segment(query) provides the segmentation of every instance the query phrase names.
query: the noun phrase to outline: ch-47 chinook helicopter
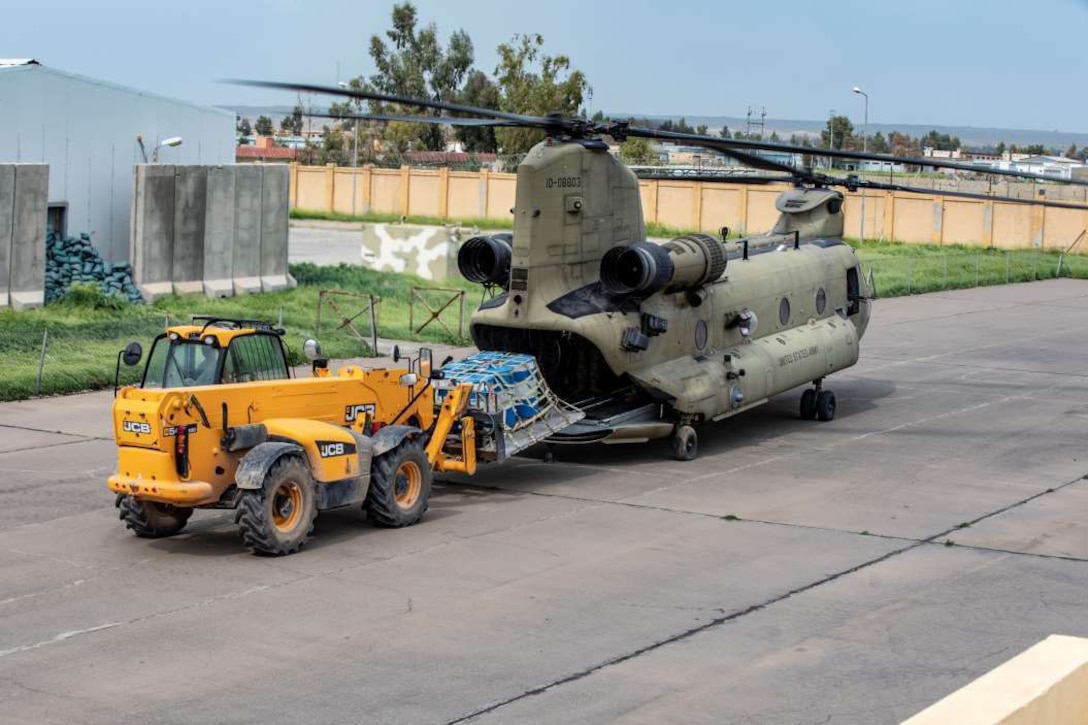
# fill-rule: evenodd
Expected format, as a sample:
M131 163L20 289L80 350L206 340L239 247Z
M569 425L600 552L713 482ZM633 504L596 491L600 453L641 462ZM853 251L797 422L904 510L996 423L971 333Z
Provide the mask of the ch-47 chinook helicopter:
M248 85L333 95L455 113L460 116L357 115L362 120L538 128L547 134L518 165L513 235L475 236L459 249L459 270L468 280L501 289L471 316L471 335L478 349L534 355L547 382L560 397L585 413L585 418L550 438L554 443L635 442L671 437L675 458L690 461L697 453L696 425L737 415L795 387L808 386L800 400L800 417L830 422L836 414L836 395L823 384L828 376L855 364L870 315L870 292L853 249L843 242L843 195L834 186L939 193L932 190L819 174L751 153L766 150L856 160L875 160L1047 180L1039 175L988 169L940 159L920 159L719 138L558 116L529 116L452 103L318 85L239 80ZM768 233L732 241L694 233L661 244L646 240L637 176L611 153L602 138L644 137L709 148L754 168L782 175L769 180L795 182L775 202L780 218ZM952 196L990 198L984 195L950 192ZM1050 206L1084 207L1047 201Z

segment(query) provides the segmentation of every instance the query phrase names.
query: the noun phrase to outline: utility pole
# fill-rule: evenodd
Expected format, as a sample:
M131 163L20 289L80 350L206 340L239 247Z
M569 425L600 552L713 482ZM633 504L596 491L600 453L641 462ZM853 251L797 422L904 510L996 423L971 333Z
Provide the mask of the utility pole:
M863 137L863 152L867 152L868 120L868 113L869 95L859 87L856 86L852 89L854 93L864 97L864 114ZM864 241L865 230L866 196L864 190L862 192L862 214L860 226L860 236L862 241Z
M828 150L834 149L834 127L833 123L836 111L830 108L829 113L828 130L829 128L829 141ZM827 161L828 169L833 168L833 160L829 157Z
M760 140L763 140L764 136L765 128L765 118L767 114L765 107L761 106L760 119Z

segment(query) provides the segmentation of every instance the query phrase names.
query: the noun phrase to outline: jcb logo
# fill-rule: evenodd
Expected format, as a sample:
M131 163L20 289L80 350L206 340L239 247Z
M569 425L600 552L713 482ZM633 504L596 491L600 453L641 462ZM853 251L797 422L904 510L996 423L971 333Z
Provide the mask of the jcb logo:
M346 406L345 413L345 422L350 423L354 422L369 415L373 415L375 411L375 404L354 404Z
M123 431L128 433L145 434L150 434L151 430L150 424L146 422L136 421L124 420L122 426Z
M329 458L351 454L356 452L356 448L354 444L334 441L316 441L317 448L320 456L323 458Z

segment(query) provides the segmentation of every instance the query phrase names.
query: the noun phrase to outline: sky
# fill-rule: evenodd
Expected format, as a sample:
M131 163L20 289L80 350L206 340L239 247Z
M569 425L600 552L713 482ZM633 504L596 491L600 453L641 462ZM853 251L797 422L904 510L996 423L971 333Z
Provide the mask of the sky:
M744 116L749 106L766 108L769 119L822 119L833 109L860 122L864 113L863 98L850 92L857 85L870 94L870 122L1015 128L1088 132L1088 93L1084 92L1088 57L1082 51L1088 32L1088 0L932 0L738 1L554 0L538 4L508 0L417 0L421 21L436 23L444 41L453 30L466 29L475 44L477 67L491 73L496 65L496 47L518 33L541 33L547 53L569 55L573 66L586 72L593 90L590 111L657 116ZM369 37L389 28L393 0L289 0L140 2L39 0L7 3L0 16L0 57L33 57L53 67L194 102L227 105L293 105L295 98L287 93L222 85L221 78L238 77L330 84L375 70L367 53Z

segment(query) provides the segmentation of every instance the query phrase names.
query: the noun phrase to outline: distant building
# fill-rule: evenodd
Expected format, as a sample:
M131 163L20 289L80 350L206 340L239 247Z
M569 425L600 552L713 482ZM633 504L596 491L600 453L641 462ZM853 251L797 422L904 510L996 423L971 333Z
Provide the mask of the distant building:
M33 59L0 60L0 162L43 162L49 164L49 227L68 234L91 233L93 243L110 262L129 258L129 237L134 165L157 160L169 164L231 164L235 157L235 116L233 112L171 99L43 66ZM178 145L162 146L166 140L179 141Z
M856 163L856 170L860 171L875 172L887 172L901 173L906 171L906 167L903 163L889 161L863 160Z
M1038 155L1040 156L1030 156L1014 161L1007 162L1007 166L1001 166L1010 170L1042 175L1067 180L1072 178L1074 170L1085 169L1085 164L1079 160L1062 157Z
M297 148L277 146L275 137L255 136L255 144L238 146L235 151L235 159L239 163L274 161L279 162L287 162L295 160L297 156Z
M952 160L962 159L963 153L960 149L950 150L945 150L928 147L923 147L923 157Z

